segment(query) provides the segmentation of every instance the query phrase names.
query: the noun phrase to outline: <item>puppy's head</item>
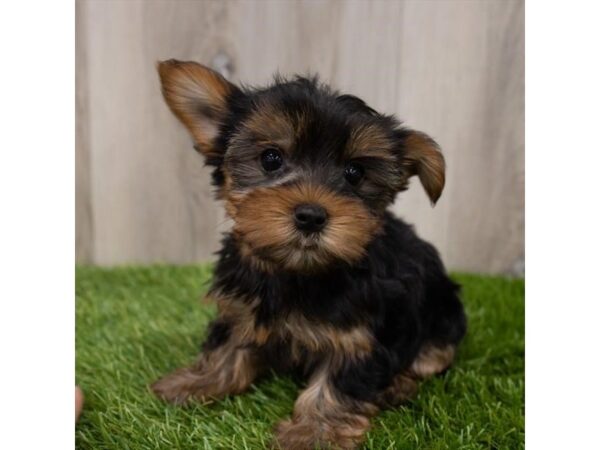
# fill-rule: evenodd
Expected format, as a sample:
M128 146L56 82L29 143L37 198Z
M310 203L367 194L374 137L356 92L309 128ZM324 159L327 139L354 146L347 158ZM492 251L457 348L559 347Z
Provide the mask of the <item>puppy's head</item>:
M402 127L393 117L379 114L356 97L338 94L314 79L296 78L290 81L277 79L272 86L262 89L240 89L213 71L197 63L169 60L158 65L165 100L171 109L191 133L198 151L204 155L207 164L214 167L213 178L218 197L225 201L227 212L234 221L233 232L239 243L242 255L266 269L311 272L322 270L332 264L357 262L364 254L366 246L380 230L383 212L398 192L407 189L409 177L417 174L432 204L440 197L444 184L444 160L435 142L425 134Z

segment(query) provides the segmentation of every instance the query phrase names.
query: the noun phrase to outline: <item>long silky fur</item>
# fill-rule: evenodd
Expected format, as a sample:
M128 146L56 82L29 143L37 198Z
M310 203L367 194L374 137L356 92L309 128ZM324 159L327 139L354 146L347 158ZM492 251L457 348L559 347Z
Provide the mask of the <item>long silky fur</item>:
M240 393L269 368L281 371L293 371L309 382L297 400L291 420L281 422L276 430L276 445L285 449L302 449L319 447L357 448L369 426L369 420L380 408L392 406L414 394L418 380L445 370L452 362L457 346L466 332L466 320L457 285L448 276L435 248L418 237L413 228L386 211L398 192L407 188L410 176L417 175L433 204L439 199L444 185L445 162L436 143L428 136L402 126L394 117L380 114L352 95L342 95L312 78L277 79L268 88L237 88L199 64L172 61L158 65L167 102L195 138L196 147L213 169L213 183L235 225L224 237L209 295L218 304L218 316L212 323L197 364L168 375L153 385L154 391L165 400L182 403ZM304 202L320 204L328 213L328 223L318 236L306 237L293 227L293 208ZM278 147L286 163L277 174L260 169L260 153L270 146ZM351 185L344 179L344 168L349 160L362 164L366 175L358 185ZM197 98L184 97L201 90ZM196 120L215 121L198 125Z

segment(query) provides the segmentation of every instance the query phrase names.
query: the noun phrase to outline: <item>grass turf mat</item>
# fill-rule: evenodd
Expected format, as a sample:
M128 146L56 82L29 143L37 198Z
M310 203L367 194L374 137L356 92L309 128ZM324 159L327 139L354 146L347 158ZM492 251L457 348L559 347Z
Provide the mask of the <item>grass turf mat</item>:
M206 406L195 406L185 409L164 404L153 397L147 388L148 384L167 372L193 361L198 351L208 323L215 313L214 305L201 305L197 299L206 291L211 275L211 265L182 267L160 266L107 269L80 267L76 273L76 378L86 397L84 410L76 429L76 447L81 449L260 449L269 446L273 424L291 414L298 387L287 377L269 378L252 387L247 393ZM422 382L417 399L402 407L384 412L375 418L364 445L365 449L475 449L482 448L515 449L524 447L524 281L460 274L453 277L463 285L463 297L469 321L469 331L459 351L454 367L444 375Z

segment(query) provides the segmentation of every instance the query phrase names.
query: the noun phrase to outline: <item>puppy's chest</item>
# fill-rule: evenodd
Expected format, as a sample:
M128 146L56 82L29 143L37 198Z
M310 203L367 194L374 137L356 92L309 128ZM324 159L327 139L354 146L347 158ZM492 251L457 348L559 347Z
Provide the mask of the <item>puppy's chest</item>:
M304 350L315 354L332 353L355 354L371 351L371 332L364 326L356 326L345 330L326 323L311 320L299 313L292 313L285 317L276 319L272 325L270 339L289 345L293 355Z
M257 308L260 302L259 298L252 302L245 302L227 297L218 299L219 313L220 317L230 323L235 338L246 345L250 344L262 347L277 347L287 352L287 356L295 362L299 362L308 355L317 356L334 355L347 358L359 358L371 353L373 338L370 328L365 325L357 325L343 328L326 322L312 319L297 311L293 311L273 317L265 324L256 320Z

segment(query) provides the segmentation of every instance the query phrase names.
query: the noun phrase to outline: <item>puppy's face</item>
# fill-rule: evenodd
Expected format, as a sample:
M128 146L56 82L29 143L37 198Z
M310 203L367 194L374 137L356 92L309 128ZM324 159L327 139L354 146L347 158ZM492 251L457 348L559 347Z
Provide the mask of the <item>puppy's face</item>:
M217 196L225 201L227 212L234 221L233 232L239 243L242 255L265 269L313 272L341 262L354 263L364 255L366 247L376 233L380 232L383 212L399 191L406 189L411 176L418 175L432 202L437 202L444 185L444 160L435 142L422 133L403 128L393 117L378 114L356 97L339 94L313 80L298 77L292 81L276 80L275 84L265 89L241 90L208 68L192 62L170 61L159 63L159 72L166 102L191 133L198 150L214 168L213 181L217 188Z

